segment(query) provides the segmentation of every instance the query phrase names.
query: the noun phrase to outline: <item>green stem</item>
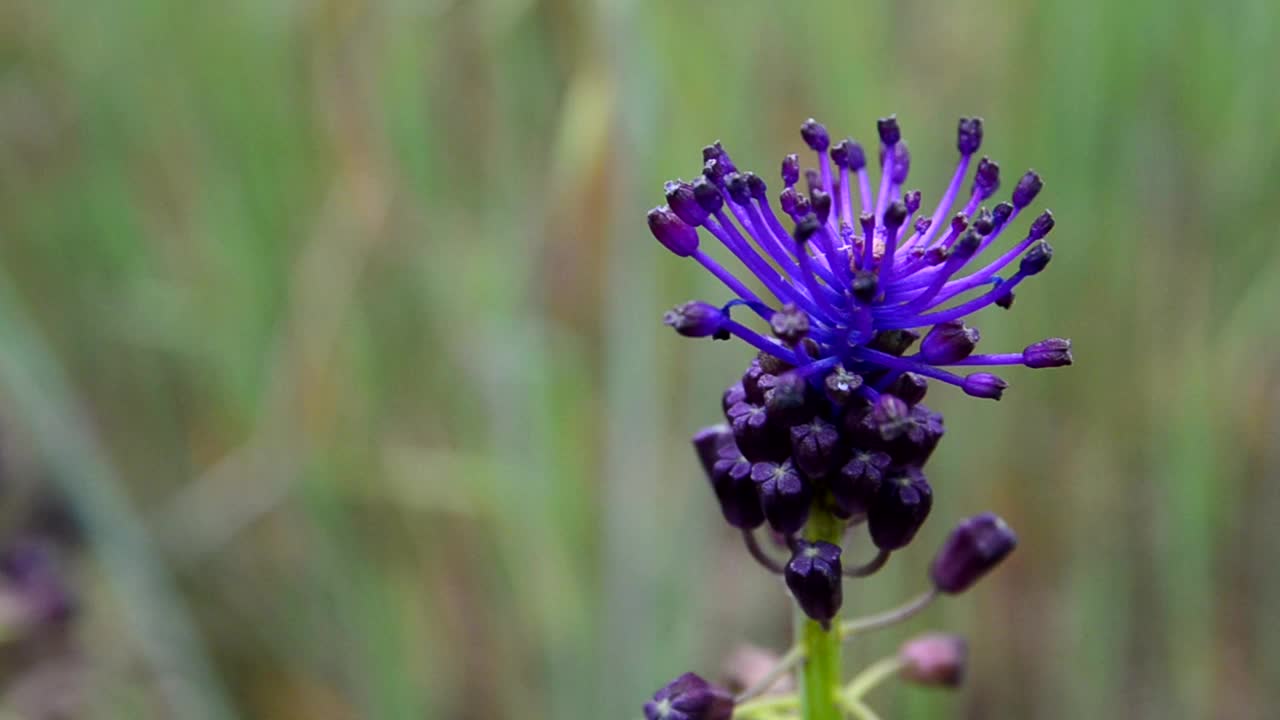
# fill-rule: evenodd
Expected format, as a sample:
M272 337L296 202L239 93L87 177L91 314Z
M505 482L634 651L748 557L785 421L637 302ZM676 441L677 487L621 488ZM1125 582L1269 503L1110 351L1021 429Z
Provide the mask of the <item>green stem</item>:
M803 648L805 659L799 674L801 716L803 720L841 720L839 697L841 681L841 641L838 616L825 627L820 623L809 619L797 608L796 612L797 644ZM806 539L813 541L820 540L840 545L845 524L819 503L815 506L805 530Z

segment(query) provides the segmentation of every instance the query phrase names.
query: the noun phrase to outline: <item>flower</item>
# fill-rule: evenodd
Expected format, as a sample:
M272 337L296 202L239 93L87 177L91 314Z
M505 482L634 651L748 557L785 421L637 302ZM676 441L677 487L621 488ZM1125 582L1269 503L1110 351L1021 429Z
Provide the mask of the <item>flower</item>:
M963 521L951 532L936 556L931 567L930 576L934 585L941 593L954 594L964 592L998 564L1016 548L1017 537L1002 519L991 513L984 513Z
M643 708L646 720L730 720L733 712L734 702L732 697L726 690L712 685L695 673L685 673L656 692L651 701L646 703Z
M967 643L961 636L942 633L926 633L909 640L901 646L898 657L902 665L899 675L906 681L921 685L955 688L963 682L967 660Z
M792 556L785 569L784 579L790 591L805 614L816 621L825 622L835 617L842 603L842 584L841 547L822 541L812 543L797 539Z

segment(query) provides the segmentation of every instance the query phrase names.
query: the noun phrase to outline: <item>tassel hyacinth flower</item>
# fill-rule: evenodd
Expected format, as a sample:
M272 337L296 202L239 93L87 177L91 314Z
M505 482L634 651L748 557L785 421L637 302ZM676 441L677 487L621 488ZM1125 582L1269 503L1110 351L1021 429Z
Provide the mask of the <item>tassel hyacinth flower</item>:
M927 606L939 594L963 591L1013 550L1013 533L994 515L979 516L957 528L932 569L930 590L897 610L841 623L842 578L868 578L914 539L933 507L933 490L923 468L944 434L943 417L923 404L931 380L977 398L1000 400L1009 384L993 370L1011 366L1046 368L1072 364L1071 341L1055 337L1032 343L1020 352L984 353L973 316L992 305L1008 310L1022 284L1045 269L1054 253L1046 238L1055 227L1054 215L1030 210L1044 184L1033 170L1021 175L1006 198L997 198L1002 176L998 164L979 153L984 135L981 118L960 119L954 143L959 157L949 182L933 202L907 184L913 159L894 116L878 120L872 153L851 138L833 142L825 126L811 119L800 128L816 167L804 170L798 154L782 160L779 190L755 173L740 169L719 142L704 147L701 175L665 184L666 203L647 213L650 232L671 254L697 262L721 282L730 296L723 302L690 301L667 312L662 321L683 337L741 340L757 352L742 376L723 395L724 422L696 433L693 443L727 522L741 533L752 556L768 570L783 576L797 606L797 642L765 684L735 697L733 718L797 715L805 720L872 716L862 694L904 668L902 658L885 658L842 687L839 644L848 637L902 621ZM793 666L800 674L796 696L756 697ZM790 561L775 558L754 536L763 524L791 548ZM648 718L674 717L669 685L645 708ZM850 530L865 523L873 551L847 548ZM705 243L719 244L741 267L727 267L708 254ZM714 711L688 717L720 717L721 705Z

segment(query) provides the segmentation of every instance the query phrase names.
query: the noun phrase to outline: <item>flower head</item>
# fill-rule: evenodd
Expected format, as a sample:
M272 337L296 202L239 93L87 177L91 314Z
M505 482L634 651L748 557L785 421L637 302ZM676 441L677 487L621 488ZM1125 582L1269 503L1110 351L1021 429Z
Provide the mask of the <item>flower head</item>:
M656 692L651 701L646 703L643 708L646 720L730 720L733 713L734 702L732 697L725 689L712 685L695 673L685 673Z

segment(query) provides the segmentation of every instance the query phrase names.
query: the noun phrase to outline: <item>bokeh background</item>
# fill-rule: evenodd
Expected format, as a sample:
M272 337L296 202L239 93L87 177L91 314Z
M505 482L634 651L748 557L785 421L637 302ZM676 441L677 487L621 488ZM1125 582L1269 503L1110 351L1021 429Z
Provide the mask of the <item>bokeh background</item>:
M1031 166L1047 179L1041 202L1057 214L1054 266L1020 290L1015 308L980 316L985 348L1014 349L1051 334L1074 337L1077 365L1057 371L1015 370L998 404L933 389L950 431L931 465L938 501L920 540L875 580L847 590L850 610L877 611L919 590L932 550L957 518L993 508L1021 532L1021 549L980 588L849 650L847 665L870 662L917 629L953 627L970 635L974 662L968 686L954 695L888 686L871 698L888 718L1270 718L1280 702L1280 489L1280 243L1280 92L1280 5L1268 0L1097 0L851 3L322 0L6 0L0 4L0 436L3 543L50 546L78 611L51 630L19 612L0 613L0 717L16 718L464 718L632 718L655 687L688 668L713 676L742 641L780 650L789 636L785 593L747 560L712 502L686 438L718 417L719 396L750 356L741 344L684 341L660 326L661 311L688 298L724 299L710 276L660 250L643 223L666 178L696 174L702 145L721 138L740 164L772 177L807 116L866 140L877 116L898 112L915 156L912 183L933 200L953 168L955 118L985 116L988 152L1013 176Z

